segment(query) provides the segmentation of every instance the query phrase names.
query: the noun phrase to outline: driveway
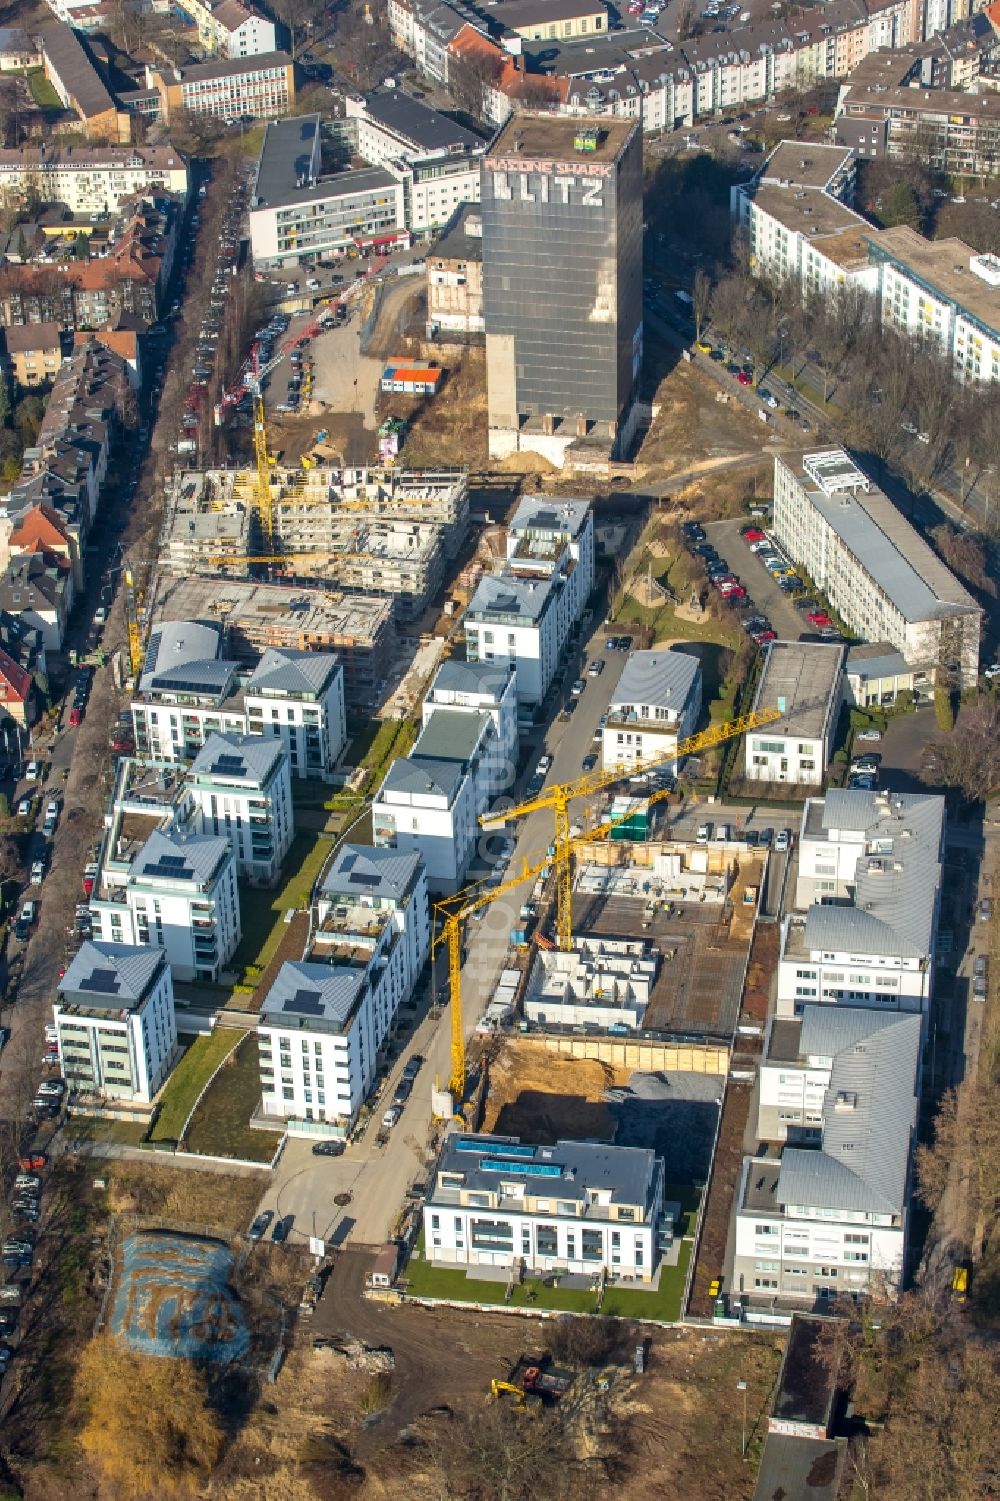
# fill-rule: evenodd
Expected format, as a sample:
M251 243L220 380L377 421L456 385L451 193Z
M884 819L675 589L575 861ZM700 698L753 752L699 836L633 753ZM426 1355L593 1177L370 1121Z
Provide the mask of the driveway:
M881 784L894 791L912 792L929 790L927 784L919 778L923 749L927 741L938 733L933 707L926 707L911 713L901 714L889 720L880 744L855 743L855 754L868 750L881 754L880 778Z

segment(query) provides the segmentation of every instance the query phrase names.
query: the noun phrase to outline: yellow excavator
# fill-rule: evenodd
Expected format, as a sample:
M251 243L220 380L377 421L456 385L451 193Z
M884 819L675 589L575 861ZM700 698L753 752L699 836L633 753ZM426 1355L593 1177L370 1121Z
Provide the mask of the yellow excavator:
M542 1408L542 1398L536 1394L527 1393L520 1387L510 1382L494 1379L491 1382L491 1395L494 1400L499 1400L504 1396L510 1396L512 1400L515 1410L535 1414Z

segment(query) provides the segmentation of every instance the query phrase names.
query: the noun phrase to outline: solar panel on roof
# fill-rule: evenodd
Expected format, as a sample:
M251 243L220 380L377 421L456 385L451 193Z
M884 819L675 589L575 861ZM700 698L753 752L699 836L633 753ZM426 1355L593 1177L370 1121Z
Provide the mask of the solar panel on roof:
M323 1014L322 998L320 992L300 989L293 996L285 1001L282 1010L308 1015L319 1016Z
M110 969L99 968L93 970L89 978L86 982L86 988L96 993L111 994L117 994L120 988L120 980L115 971Z
M245 769L245 763L242 757L230 754L221 756L213 763L212 772L224 775L233 773L242 774Z
M377 886L380 882L379 874L366 871L355 870L351 870L349 876L350 883L355 884L360 884L368 886Z

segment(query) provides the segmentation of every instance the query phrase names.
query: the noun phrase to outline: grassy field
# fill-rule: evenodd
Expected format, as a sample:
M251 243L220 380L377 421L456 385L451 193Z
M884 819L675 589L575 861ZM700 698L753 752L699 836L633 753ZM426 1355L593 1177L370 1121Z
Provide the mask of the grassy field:
M90 1141L129 1146L139 1146L144 1139L147 1127L145 1122L106 1119L97 1117L72 1116L67 1119L64 1134L68 1141Z
M604 1315L671 1322L678 1321L692 1243L686 1240L682 1243L677 1267L662 1267L659 1288L648 1292L628 1289L608 1288L601 1311ZM405 1272L408 1292L414 1296L505 1306L505 1283L470 1279L459 1269L434 1267L422 1258L422 1236ZM516 1288L507 1306L578 1313L596 1313L596 1295L589 1289L550 1287L537 1280L527 1279Z
M40 67L29 72L26 77L34 102L40 109L57 111L63 108L62 101Z
M212 1034L196 1038L178 1063L165 1088L158 1116L149 1138L153 1142L178 1142L200 1092L221 1060L237 1045L243 1033L229 1027L216 1029Z
M192 1118L185 1140L190 1152L248 1161L271 1162L280 1140L280 1133L254 1130L249 1127L249 1120L260 1098L260 1084L258 1066L258 1043L256 1034L249 1033L219 1071Z
M308 904L313 885L331 848L331 840L323 834L297 834L287 855L281 887L266 890L240 885L240 900L242 939L232 961L232 969L241 973L251 968L262 972L279 946L284 928L284 914L288 909L303 910Z

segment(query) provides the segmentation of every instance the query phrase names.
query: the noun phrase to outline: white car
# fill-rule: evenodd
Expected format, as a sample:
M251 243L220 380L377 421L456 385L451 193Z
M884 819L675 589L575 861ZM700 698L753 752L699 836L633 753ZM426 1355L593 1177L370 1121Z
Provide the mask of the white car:
M880 731L873 729L868 729L857 732L855 740L861 742L880 742L882 737Z
M39 763L33 760L28 763L24 773L26 781L35 781L39 779Z
M984 670L984 676L987 681L991 681L1000 676L1000 662L993 664Z
M573 697L579 697L584 693L586 686L585 680L579 678L572 684L571 693Z
M382 1127L387 1130L391 1130L398 1122L401 1117L402 1112L399 1106L394 1105L388 1108L382 1118Z
M710 821L699 825L696 836L696 843L703 846L709 842L712 832L713 825Z
M774 848L776 852L786 852L790 849L791 841L791 836L790 831L786 828L782 828L776 835Z
M16 813L20 817L27 817L31 815L33 810L34 804L33 798L29 796L21 799L17 805Z

